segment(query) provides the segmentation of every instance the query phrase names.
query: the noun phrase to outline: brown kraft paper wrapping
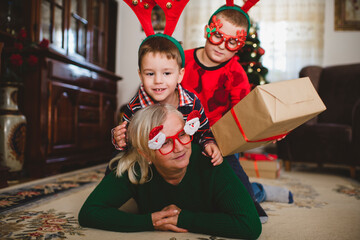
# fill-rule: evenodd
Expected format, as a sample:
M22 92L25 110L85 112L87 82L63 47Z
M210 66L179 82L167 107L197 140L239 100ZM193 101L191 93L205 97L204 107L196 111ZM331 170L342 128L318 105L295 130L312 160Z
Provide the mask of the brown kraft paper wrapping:
M245 135L249 141L255 141L287 133L307 121L324 111L326 108L316 91L308 77L278 82L264 85L259 85L237 104L233 108L237 118L243 130ZM214 124L211 128L223 156L245 151L251 149L270 143L273 140L256 142L250 142L246 141L237 124L231 112L229 110L223 117Z

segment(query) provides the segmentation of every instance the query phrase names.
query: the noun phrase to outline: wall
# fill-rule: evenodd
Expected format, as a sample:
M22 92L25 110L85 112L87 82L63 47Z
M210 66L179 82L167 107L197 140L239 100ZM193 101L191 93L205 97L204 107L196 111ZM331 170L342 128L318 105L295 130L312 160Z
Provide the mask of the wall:
M122 81L118 82L118 106L128 103L135 94L139 86L140 82L138 74L138 56L137 58L138 49L141 43L146 37L136 16L129 6L121 0L118 0L118 16L117 47L116 51L117 55L116 60L116 73L124 78ZM179 20L177 27L173 35L178 41L183 41L183 19L182 16Z
M360 31L334 31L334 0L326 0L325 18L324 39L324 53L323 66L328 66L341 64L356 63L360 63L360 49L359 45L360 39Z

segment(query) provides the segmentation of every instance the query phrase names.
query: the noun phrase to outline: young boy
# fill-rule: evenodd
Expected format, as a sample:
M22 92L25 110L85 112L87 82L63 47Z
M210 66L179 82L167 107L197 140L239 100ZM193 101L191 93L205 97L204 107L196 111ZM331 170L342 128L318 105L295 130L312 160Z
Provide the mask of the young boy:
M217 146L210 130L208 120L204 112L204 109L198 98L192 93L184 89L180 84L183 79L185 70L184 67L184 57L182 47L175 39L163 34L156 34L145 39L139 49L138 55L139 75L142 83L138 92L132 99L125 109L123 117L124 122L112 130L113 138L113 142L116 149L123 150L126 146L126 126L135 112L147 106L159 103L167 103L177 107L183 115L186 121L188 114L194 110L198 110L200 114L200 127L194 138L203 148L204 153L212 158L211 162L215 166L220 164L223 160L220 151Z
M198 97L203 105L211 126L250 92L250 85L246 74L239 62L236 53L244 45L250 22L248 15L240 7L236 6L222 6L213 14L204 29L204 35L206 42L204 48L198 48L185 51L185 75L182 83L183 87L195 93ZM267 221L267 216L265 212L258 203L255 198L253 190L248 178L235 155L232 155L224 157L229 163L238 177L241 179L254 201L256 207L263 223Z

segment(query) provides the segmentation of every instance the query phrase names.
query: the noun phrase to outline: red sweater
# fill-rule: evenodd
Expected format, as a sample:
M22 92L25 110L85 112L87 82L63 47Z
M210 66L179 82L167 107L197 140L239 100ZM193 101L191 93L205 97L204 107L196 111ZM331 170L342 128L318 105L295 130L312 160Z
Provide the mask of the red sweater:
M200 63L200 62L196 56L196 49L185 50L185 75L181 84L186 89L193 92L197 95L205 109L205 113L209 120L210 126L211 126L250 92L250 85L246 74L239 62L237 56L235 56L230 60L215 67L207 67Z

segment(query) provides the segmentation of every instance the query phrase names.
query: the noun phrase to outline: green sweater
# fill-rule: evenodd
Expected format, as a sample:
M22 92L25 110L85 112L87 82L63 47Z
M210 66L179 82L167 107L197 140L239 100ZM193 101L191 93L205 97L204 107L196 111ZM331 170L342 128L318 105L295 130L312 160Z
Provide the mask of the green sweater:
M176 186L167 183L159 174L153 166L153 179L145 184L137 185L130 183L127 174L117 178L113 172L104 178L89 196L79 213L79 222L81 226L121 232L127 232L150 231L154 230L152 222L151 213L159 211L166 206L174 204L183 210L179 214L177 227L186 229L190 232L226 237L237 238L255 239L259 237L262 227L252 199L239 179L234 173L226 161L217 167L212 166L209 158L203 156L198 145L192 144L192 153L186 174L180 184ZM133 197L138 204L139 214L127 213L117 209Z

